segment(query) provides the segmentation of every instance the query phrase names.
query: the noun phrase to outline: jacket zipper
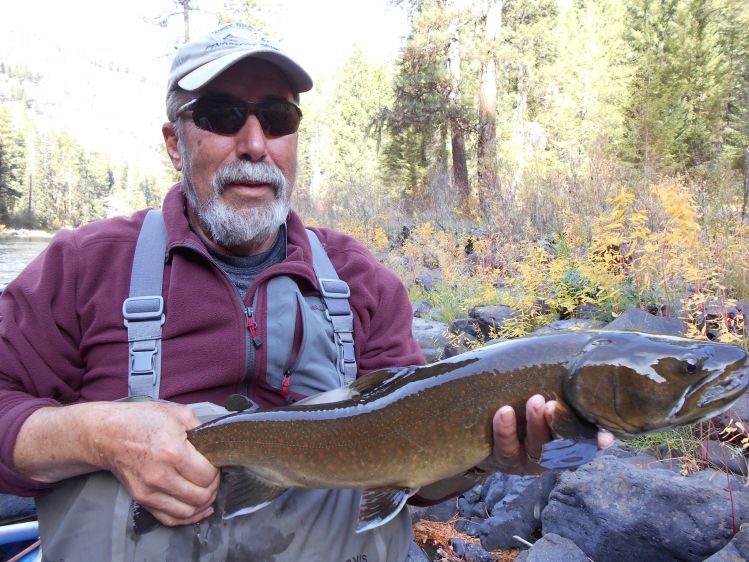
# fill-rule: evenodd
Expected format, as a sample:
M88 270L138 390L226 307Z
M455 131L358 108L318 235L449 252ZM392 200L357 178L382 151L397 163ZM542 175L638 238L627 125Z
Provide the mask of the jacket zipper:
M247 326L251 340L255 348L259 348L263 343L257 332L257 324L254 317L254 311L252 307L246 307Z
M253 307L245 307L244 303L237 293L231 280L228 275L214 259L205 252L190 243L185 243L178 245L189 249L197 253L212 264L212 266L222 274L232 288L231 292L245 315L245 325L247 329L245 340L245 359L244 372L240 386L240 393L242 396L249 397L249 387L255 367L255 348L259 348L262 344L262 340L257 334L257 323L254 316L254 311Z
M247 335L247 347L245 371L241 386L241 394L249 398L249 387L255 371L256 355L256 349L260 348L263 342L258 333L254 307L245 307Z

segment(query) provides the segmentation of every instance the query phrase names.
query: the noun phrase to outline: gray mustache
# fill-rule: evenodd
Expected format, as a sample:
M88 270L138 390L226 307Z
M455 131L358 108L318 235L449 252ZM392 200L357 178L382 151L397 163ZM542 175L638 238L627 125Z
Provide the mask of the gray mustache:
M264 162L257 162L242 161L238 162L232 162L224 165L219 168L214 175L213 182L214 193L219 196L228 185L234 183L264 183L270 185L274 190L277 196L285 191L286 187L286 179L277 167Z

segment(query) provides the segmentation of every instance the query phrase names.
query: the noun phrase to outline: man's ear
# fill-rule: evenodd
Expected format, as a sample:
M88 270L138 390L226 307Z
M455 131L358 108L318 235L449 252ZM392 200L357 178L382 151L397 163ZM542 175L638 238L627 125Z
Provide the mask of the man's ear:
M165 142L166 149L173 165L177 171L182 171L182 162L178 144L179 142L176 132L174 123L168 122L162 126L162 132Z

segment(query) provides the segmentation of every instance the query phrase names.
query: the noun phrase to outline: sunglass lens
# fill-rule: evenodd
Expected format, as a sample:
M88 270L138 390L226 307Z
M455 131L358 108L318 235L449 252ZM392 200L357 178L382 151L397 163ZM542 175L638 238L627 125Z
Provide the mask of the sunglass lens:
M301 118L301 114L295 106L289 103L281 102L271 102L260 107L256 112L261 125L268 135L275 136L287 135L297 131Z
M246 121L247 115L247 107L240 103L229 100L206 99L204 103L198 103L193 110L193 119L196 125L200 128L209 131L222 134L232 134L238 132L243 126Z
M192 109L194 123L201 129L221 134L233 134L239 131L244 125L250 112L256 115L265 133L272 136L281 136L290 134L297 131L301 118L301 112L294 104L282 101L272 101L249 104L241 100L234 100L230 98L217 98L205 97L199 99Z

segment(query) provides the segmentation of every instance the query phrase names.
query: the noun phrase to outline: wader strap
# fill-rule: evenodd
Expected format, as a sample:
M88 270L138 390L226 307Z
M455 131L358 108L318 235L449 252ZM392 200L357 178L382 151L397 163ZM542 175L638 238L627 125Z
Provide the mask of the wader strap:
M326 317L332 322L336 346L338 346L338 361L337 368L343 379L344 385L349 384L355 380L357 371L354 347L353 330L353 315L349 304L350 290L348 284L339 278L319 239L313 231L307 229L307 234L311 245L313 256L313 264L320 288L321 295L326 307Z
M159 399L161 360L161 334L164 321L164 304L162 294L162 286L167 234L161 210L150 210L147 214L138 238L132 267L129 298L124 301L122 310L125 324L128 330L129 354L128 383L128 396L149 396L154 399Z

